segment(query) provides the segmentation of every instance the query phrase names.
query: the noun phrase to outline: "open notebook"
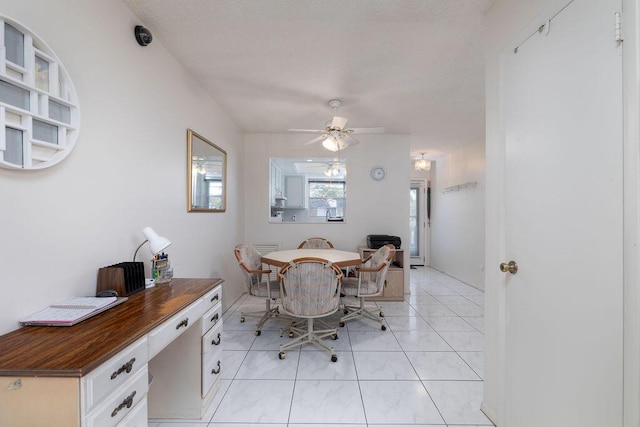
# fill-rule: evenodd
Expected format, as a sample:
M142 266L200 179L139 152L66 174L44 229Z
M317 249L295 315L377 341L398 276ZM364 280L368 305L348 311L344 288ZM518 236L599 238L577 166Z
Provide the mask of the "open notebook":
M127 297L74 297L60 302L19 320L20 324L24 325L67 326L71 326L126 301Z

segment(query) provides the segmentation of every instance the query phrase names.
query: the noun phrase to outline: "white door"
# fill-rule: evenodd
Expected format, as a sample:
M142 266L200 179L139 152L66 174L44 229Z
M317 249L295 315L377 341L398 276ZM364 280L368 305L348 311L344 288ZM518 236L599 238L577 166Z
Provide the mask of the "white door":
M505 57L504 69L505 190L505 261L516 261L517 273L504 272L505 301L504 386L504 427L614 427L622 425L623 347L622 206L622 49L614 39L614 13L621 10L621 0L575 0L538 31Z

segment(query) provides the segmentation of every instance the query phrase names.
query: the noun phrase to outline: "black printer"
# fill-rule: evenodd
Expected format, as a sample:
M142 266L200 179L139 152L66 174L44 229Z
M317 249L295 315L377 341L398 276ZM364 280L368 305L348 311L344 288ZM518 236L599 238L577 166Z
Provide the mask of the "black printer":
M392 244L396 249L400 249L401 245L401 241L400 237L396 236L384 235L367 235L367 244L368 248L373 249L378 249L383 246L387 244Z

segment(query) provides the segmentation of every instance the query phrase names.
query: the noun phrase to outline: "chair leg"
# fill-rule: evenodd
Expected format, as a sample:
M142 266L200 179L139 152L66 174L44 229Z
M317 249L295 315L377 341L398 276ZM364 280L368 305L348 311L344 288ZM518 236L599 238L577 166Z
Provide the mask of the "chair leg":
M314 319L310 317L307 321L307 328L306 333L301 333L303 329L297 328L301 334L299 336L288 342L280 345L279 359L285 359L285 350L286 350L307 344L312 344L331 353L331 359L333 362L337 361L337 356L334 351L334 348L324 342L324 338L331 337L337 340L338 333L337 328L318 330L314 330Z
M255 312L241 312L241 316L240 321L244 322L246 317L255 317L259 319L256 325L255 335L257 336L261 335L261 330L264 325L266 321L272 318L280 316L279 308L277 305L271 308L271 300L266 298L265 303L265 311Z
M346 305L344 305L344 308L346 315L340 318L340 326L344 326L344 324L348 321L360 318L366 318L374 321L380 324L382 330L386 330L383 320L384 314L381 308L369 309L369 310L365 308L365 299L362 297L358 297L359 303L357 307Z

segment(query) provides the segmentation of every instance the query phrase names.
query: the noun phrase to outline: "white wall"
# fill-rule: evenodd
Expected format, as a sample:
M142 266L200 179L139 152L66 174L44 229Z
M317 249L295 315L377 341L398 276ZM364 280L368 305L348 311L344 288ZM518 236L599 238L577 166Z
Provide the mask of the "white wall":
M451 153L432 163L431 180L431 213L430 266L479 289L484 289L484 247L485 235L484 231L485 205L485 157L483 140L455 148ZM443 193L444 189L468 183L474 183L476 185L454 191Z
M243 137L239 129L168 53L158 39L143 49L133 37L133 27L140 23L121 2L108 0L19 0L1 0L0 13L31 29L49 45L65 65L78 92L81 114L81 126L77 146L68 158L52 168L40 171L12 171L0 168L0 273L3 296L0 300L0 334L15 329L19 318L69 296L94 294L98 268L115 263L130 260L137 245L143 241L142 228L149 225L174 243L167 249L177 277L225 277L225 305L236 298L243 289L232 252L233 245L242 239L243 211L240 193L243 183L240 171ZM226 214L186 213L186 129L192 128L227 151L229 161L227 190L229 194ZM145 258L151 258L146 247L141 250Z
M409 156L409 137L392 135L364 135L359 137L360 143L343 151L340 157L347 160L347 207L345 223L320 224L288 223L269 223L269 157L327 157L331 154L319 144L308 146L303 144L309 138L296 134L245 134L244 180L247 184L244 196L245 213L244 232L248 243L280 243L282 248L294 248L307 237L320 236L330 239L338 249L355 250L358 245L366 245L366 235L371 234L387 234L401 237L403 249L409 246L409 196L410 176L407 160ZM383 181L375 182L369 176L370 169L375 165L383 165L388 173ZM405 253L405 267L409 262L408 249ZM408 292L408 274L405 274L405 288Z

